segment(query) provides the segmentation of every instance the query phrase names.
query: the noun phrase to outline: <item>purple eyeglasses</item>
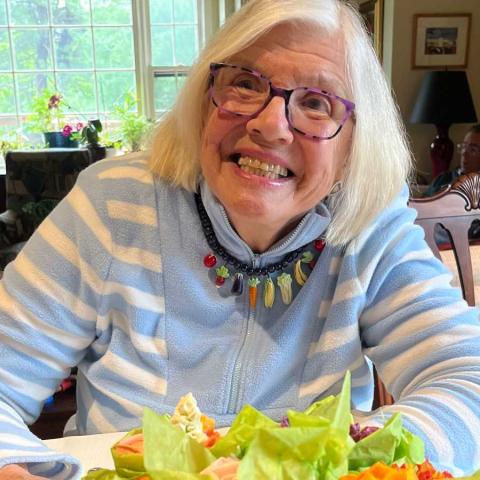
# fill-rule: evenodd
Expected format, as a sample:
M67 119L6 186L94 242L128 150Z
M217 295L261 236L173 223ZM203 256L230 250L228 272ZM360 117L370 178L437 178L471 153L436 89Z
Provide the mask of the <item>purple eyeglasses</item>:
M338 134L349 117L353 114L355 107L354 103L336 95L317 88L299 87L289 90L275 87L268 78L260 73L245 67L221 63L211 63L210 68L209 93L213 103L220 110L227 113L248 118L253 118L266 108L273 97L278 96L285 100L285 116L291 128L295 131L311 139L320 140L331 139Z

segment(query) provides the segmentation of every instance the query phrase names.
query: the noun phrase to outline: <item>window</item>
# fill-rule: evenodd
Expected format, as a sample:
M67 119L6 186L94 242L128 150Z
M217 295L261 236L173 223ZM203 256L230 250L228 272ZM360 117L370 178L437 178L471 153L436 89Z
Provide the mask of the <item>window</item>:
M169 109L183 83L189 67L198 55L200 32L198 19L199 15L198 10L199 6L196 0L150 0L150 9L151 49L154 105L154 116L158 117Z
M32 99L47 88L61 93L71 109L73 116L97 117L103 120L112 116L114 105L121 102L127 90L133 92L139 97L141 110L151 118L159 116L170 107L200 47L202 31L200 22L203 0L0 0L0 129L16 128L22 124L31 111Z

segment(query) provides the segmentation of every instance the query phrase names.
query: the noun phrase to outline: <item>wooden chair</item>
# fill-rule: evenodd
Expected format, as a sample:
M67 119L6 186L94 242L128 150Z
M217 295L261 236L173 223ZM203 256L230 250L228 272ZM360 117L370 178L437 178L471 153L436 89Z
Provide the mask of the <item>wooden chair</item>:
M464 298L471 307L475 305L474 279L469 236L469 230L474 220L480 221L480 173L471 173L460 177L451 185L437 195L429 198L410 198L409 205L417 210L418 214L416 223L422 226L425 231L425 239L436 257L442 260L434 233L435 225L439 224L448 232L451 241L449 243L454 254L458 274Z
M480 173L471 173L460 177L451 185L435 196L426 198L410 198L409 205L417 210L418 215L415 223L423 227L425 234L425 239L436 257L442 260L439 248L435 239L435 227L438 223L446 230L450 239L449 246L453 252L456 264L458 275L464 298L471 307L475 305L475 287L469 236L469 230L474 220L480 220ZM385 388L381 380L375 372L375 407L392 404L394 400Z

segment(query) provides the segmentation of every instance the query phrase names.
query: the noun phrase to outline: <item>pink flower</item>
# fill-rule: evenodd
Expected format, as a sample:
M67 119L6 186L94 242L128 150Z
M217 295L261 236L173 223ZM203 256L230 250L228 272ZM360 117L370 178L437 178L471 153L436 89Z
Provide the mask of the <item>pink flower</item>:
M83 123L79 122L76 125L76 130L77 132L82 130L83 126L84 127Z
M73 130L73 129L70 125L66 125L63 127L62 134L65 137L69 137Z
M54 108L58 108L60 103L62 99L63 98L61 94L57 93L50 97L48 104L48 108L50 109Z

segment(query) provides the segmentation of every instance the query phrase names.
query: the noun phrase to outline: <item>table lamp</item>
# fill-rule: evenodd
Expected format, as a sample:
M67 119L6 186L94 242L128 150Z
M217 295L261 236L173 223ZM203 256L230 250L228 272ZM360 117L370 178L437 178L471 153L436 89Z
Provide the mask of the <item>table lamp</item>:
M441 173L448 170L453 155L454 145L448 134L449 128L452 123L475 123L477 118L467 78L465 71L431 71L427 72L422 81L410 118L410 123L430 123L436 125L437 133L430 147L430 156L432 163L432 174L434 178Z

